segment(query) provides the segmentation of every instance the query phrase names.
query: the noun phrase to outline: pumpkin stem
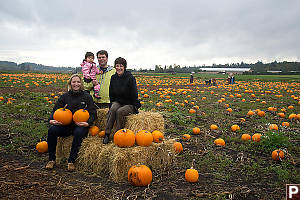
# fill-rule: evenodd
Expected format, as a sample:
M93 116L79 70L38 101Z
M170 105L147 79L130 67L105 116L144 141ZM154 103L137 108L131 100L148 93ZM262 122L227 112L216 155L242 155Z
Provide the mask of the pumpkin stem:
M66 104L63 108L63 110L65 110L68 104Z
M86 111L87 105L83 108L83 111Z
M192 163L191 169L194 169L194 165L195 159L194 160L193 158Z

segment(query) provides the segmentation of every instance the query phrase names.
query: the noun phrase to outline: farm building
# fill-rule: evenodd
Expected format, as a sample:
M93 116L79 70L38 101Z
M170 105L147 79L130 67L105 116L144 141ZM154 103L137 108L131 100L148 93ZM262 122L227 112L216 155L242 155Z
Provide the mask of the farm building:
M225 74L230 73L237 74L241 74L245 72L250 72L252 71L251 68L200 68L199 71L199 73L221 73Z

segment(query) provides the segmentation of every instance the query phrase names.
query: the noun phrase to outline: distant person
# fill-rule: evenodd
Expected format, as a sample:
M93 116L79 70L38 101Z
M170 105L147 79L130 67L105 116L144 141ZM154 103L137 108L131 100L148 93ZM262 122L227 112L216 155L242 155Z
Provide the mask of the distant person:
M233 75L231 78L231 83L234 84L235 82L235 77Z
M97 67L95 62L94 64L94 54L91 52L86 52L85 57L85 58L81 64L83 76L84 78L84 83L86 83L86 85L85 89L90 93L90 90L93 89L94 93L95 94L93 94L95 98L100 99L99 93L100 87L100 86L96 78L96 75L101 73ZM93 84L88 84L91 83Z
M191 75L190 73L190 83L193 83L194 78L192 73Z
M125 116L132 114L137 114L138 110L141 106L140 102L138 99L138 94L136 80L134 76L130 72L126 70L127 66L127 62L123 57L119 57L115 60L114 64L116 72L111 78L109 90L109 97L111 102L110 107L108 114L107 124L105 130L105 136L103 140L103 144L108 144L110 135L114 124L116 121L116 126L117 130L121 129L125 127Z
M212 80L212 85L215 86L217 85L216 80L214 77Z
M51 125L48 131L48 135L47 139L48 145L49 161L46 166L46 169L51 169L55 166L57 138L60 137L66 137L72 135L74 136L72 143L70 155L68 159L68 170L71 171L75 170L74 163L77 157L82 141L88 134L89 128L93 123L97 116L96 109L92 98L90 94L83 89L83 82L81 78L78 74L73 74L70 78L68 82L68 91L61 96L60 96L55 105L49 118L49 122ZM69 125L62 125L62 123L58 121L54 120L53 115L56 110L65 107L73 113L80 109L86 109L89 113L90 116L87 122L73 122Z
M99 94L100 98L94 98L94 102L95 102L98 108L109 108L110 102L109 96L109 92L110 80L112 75L115 74L116 70L113 66L109 66L107 65L108 59L108 54L106 50L99 50L96 55L98 60L99 65L97 66L100 71L100 74L96 76L100 86Z

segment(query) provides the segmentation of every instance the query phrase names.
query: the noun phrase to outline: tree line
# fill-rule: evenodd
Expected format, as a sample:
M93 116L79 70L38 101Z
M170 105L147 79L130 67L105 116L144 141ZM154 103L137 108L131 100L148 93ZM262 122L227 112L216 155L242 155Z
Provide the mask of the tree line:
M246 73L263 74L269 71L278 72L286 74L300 74L300 62L286 62L288 61L279 62L275 61L270 63L264 63L261 61L257 61L259 62L249 64L243 62L239 63L225 64L214 64L210 66L203 65L201 66L182 66L174 64L169 66L165 65L164 66L160 65L155 65L155 69L131 69L131 71L140 72L145 72L166 73L183 73L200 72L202 68L250 68L251 72ZM14 62L6 61L0 61L0 71L13 70L29 71L52 72L71 72L76 73L81 71L81 67L61 67L47 66L40 64L33 63L27 62L19 64Z

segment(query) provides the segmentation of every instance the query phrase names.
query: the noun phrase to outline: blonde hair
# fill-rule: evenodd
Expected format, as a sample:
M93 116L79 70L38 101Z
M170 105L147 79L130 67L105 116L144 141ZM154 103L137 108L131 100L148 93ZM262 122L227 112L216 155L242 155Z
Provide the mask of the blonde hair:
M72 90L71 82L74 77L78 77L79 78L81 83L80 90L84 90L84 86L83 81L80 75L78 74L73 74L70 78L67 83L67 87L68 91Z

